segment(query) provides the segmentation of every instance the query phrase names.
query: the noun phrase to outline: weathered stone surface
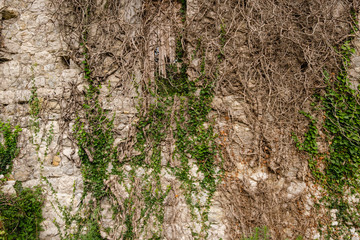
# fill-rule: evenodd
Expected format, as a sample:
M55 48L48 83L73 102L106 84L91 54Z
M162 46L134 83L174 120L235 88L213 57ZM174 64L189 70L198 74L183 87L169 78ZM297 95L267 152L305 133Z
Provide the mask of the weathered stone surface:
M70 139L73 123L66 125L71 118L64 120L63 111L72 106L70 91L72 86L77 86L77 90L81 93L85 90L82 71L71 59L69 64L62 63L61 58L68 48L62 40L58 24L53 18L50 0L16 0L8 1L0 0L1 16L4 21L3 31L4 43L9 53L0 53L0 119L8 119L24 127L19 145L21 152L14 165L12 180L6 182L1 191L15 195L14 180L22 181L24 187L33 187L39 184L41 174L47 178L62 205L68 206L73 196L73 188L75 184L74 209L81 199L83 184L81 172L74 162L79 163L78 149ZM229 153L234 163L234 172L230 172L236 180L244 182L244 186L255 192L263 181L270 184L275 194L284 193L290 201L308 190L306 183L299 179L298 173L301 166L292 166L278 179L273 179L274 173L254 163L250 166L243 156L252 156L252 148L258 147L258 140L248 119L249 107L242 99L235 95L215 96L211 106L220 112L211 112L211 116L217 117L216 128L220 134L219 141ZM181 194L180 184L175 176L163 169L161 173L163 191L169 184L174 186L165 201L164 218L164 239L191 239L191 229L199 230L201 224L192 222L188 206L185 199ZM130 130L130 126L136 122L136 90L131 90L125 97L121 90L112 92L112 96L107 97L109 91L105 86L101 91L101 98L104 108L115 113L115 127L118 132L116 144L123 142ZM46 219L43 223L44 231L40 234L41 239L59 239L58 230L53 222L56 218L62 228L65 224L54 210L55 199L49 186L45 186L47 195L43 212ZM227 239L225 215L221 204L215 196L209 214L210 229L208 239ZM40 119L40 132L34 137L29 114L29 101L34 83L41 105L47 107ZM127 8L120 10L128 23L135 23L138 16L134 12L141 7L141 1L123 1ZM355 90L359 84L360 64L359 52L353 57L349 75ZM113 227L111 203L105 200L102 204L103 227ZM197 1L188 0L187 8L189 17L195 16L200 8ZM107 79L111 86L115 86L123 77L118 72ZM115 191L124 197L128 196L125 186L114 184ZM53 141L48 147L45 143L52 123L54 127ZM195 165L191 165L191 173L193 177L203 178ZM199 198L199 204L205 205L207 194L203 193ZM308 196L306 210L309 212L314 202ZM145 173L145 169L139 168L135 174L140 179ZM168 163L168 156L163 154L163 166ZM191 63L196 67L202 63L199 59ZM274 117L269 114L263 117L274 122ZM137 79L142 79L141 72L137 71L135 75ZM249 81L247 87L254 87L256 82ZM360 50L360 39L353 42ZM285 235L291 235L291 229L285 229ZM109 57L106 61L110 67L112 61ZM90 35L95 32L96 27L92 27ZM61 146L57 146L58 139L62 140ZM316 233L309 233L309 239ZM41 169L41 161L45 165ZM60 129L63 124L65 129ZM242 47L240 51L245 51Z
M52 220L49 220L52 218L47 218L42 224L43 228L44 226L44 232L43 230L40 234L40 239L47 240L56 240L60 239L57 227L54 224Z
M60 168L56 167L51 167L45 166L43 169L43 175L46 177L61 177L63 173L62 172Z
M302 182L291 182L289 187L287 188L288 194L288 198L292 198L302 193L306 188L306 183Z
M63 174L69 175L73 175L76 171L75 172L76 167L72 164L74 163L69 163L71 164L65 164L61 167Z
M58 191L64 194L66 194L71 195L73 191L74 187L78 186L79 177L67 176L63 176L58 179Z
M28 168L19 168L19 169L15 171L14 176L15 180L20 181L25 181L30 179L31 175L31 173Z
M16 194L16 192L13 186L14 186L15 182L14 180L10 180L12 181L7 181L5 185L3 187L2 185L1 191L5 193L5 194L9 194L10 195L12 194Z
M40 180L38 179L31 179L33 180L29 180L22 183L22 185L23 187L32 188L39 185L40 184Z

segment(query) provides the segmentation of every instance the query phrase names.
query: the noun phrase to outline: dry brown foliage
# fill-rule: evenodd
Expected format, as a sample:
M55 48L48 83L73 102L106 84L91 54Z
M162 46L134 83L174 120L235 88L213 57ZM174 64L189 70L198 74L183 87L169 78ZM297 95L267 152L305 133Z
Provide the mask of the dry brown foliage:
M218 84L218 91L224 95L239 95L247 104L247 122L255 136L252 156L242 155L251 167L265 165L271 173L279 178L287 176L290 171L296 170L296 179L304 181L308 174L306 157L296 152L290 136L292 131L304 132L307 122L298 111L308 109L314 93L321 94L324 88L323 73L325 69L334 75L338 70L341 57L333 48L349 37L349 33L353 24L351 13L359 9L359 1L322 0L316 1L299 0L295 1L259 0L248 1L223 1L222 4L232 6L221 13L221 7L217 7L217 14L223 20L226 27L226 42L224 48L225 59L221 66L220 80ZM299 235L310 237L308 230L315 227L320 216L311 209L311 218L306 217L303 210L306 204L303 195L296 199L288 200L285 193L275 192L273 184L265 183L255 191L248 188L243 181L231 181L221 188L225 197L224 206L229 214L228 230L232 239L238 239L255 227L265 225L271 228L273 239L284 239L288 233L292 237ZM237 168L229 152L225 166L230 173Z

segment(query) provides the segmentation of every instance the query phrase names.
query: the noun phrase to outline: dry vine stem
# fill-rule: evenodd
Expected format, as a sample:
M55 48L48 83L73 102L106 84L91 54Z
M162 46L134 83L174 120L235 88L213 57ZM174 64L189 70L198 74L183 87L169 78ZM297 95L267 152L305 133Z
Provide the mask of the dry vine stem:
M312 1L298 0L294 1L252 0L248 1L223 1L224 5L233 6L223 11L218 7L217 15L226 27L226 42L224 46L225 59L220 68L222 82L218 81L218 91L224 95L237 95L247 103L246 116L247 123L254 134L253 151L256 155L242 155L246 162L252 166L261 165L265 162L264 167L271 173L269 179L254 191L241 180L231 180L222 190L226 199L223 204L230 216L228 227L232 239L237 239L257 226L266 225L271 229L274 240L301 235L310 239L309 230L317 225L317 219L322 214L314 214L313 208L305 214L307 202L305 195L289 200L284 192L276 188L282 177L289 181L289 173L294 172L293 178L307 182L308 173L306 156L299 155L294 148L290 135L292 131L303 132L308 121L298 112L302 110L308 110L313 94L317 93L321 94L324 88L323 71L337 72L342 58L333 48L348 37L353 23L351 12L359 8L359 1ZM229 172L235 171L236 167L229 152L225 166ZM246 149L252 146L242 144ZM235 197L234 192L242 192ZM232 119L236 122L242 119Z
M340 63L340 56L333 48L347 38L353 23L351 12L359 8L359 0L187 0L186 19L183 24L179 1L158 1L52 0L57 9L55 13L62 29L63 37L69 47L68 54L75 63L82 65L82 49L79 45L84 31L88 31L87 47L93 79L104 83L114 75L121 80L107 93L134 94L133 84L140 86L139 92L145 100L142 107L145 112L152 99L141 91L141 87L147 87L155 72L165 73L165 65L174 61L175 57L176 37L181 34L181 44L186 50L189 80L194 80L200 76L199 67L203 59L206 66L205 78L216 80L216 95L220 98L233 97L243 102L244 117L239 117L231 113L229 107L218 108L219 120L227 123L227 143L223 146L224 166L226 172L231 173L238 171L237 166L241 159L252 168L263 166L270 174L269 181L263 182L254 190L248 187L245 181L238 179L225 179L226 184L219 187L222 196L219 200L222 204L227 217L227 232L231 239L238 239L250 233L254 227L265 225L269 227L274 239L282 239L287 234L309 236L309 230L317 226L317 218L312 208L305 216L306 195L301 195L293 199L287 199L283 189L276 189L279 179L291 180L288 173L296 171L292 178L307 182L308 174L306 157L297 153L290 136L291 131L303 132L308 121L298 112L308 108L314 93L320 93L324 89L323 70L336 73ZM253 138L249 141L234 138L234 124L241 124L250 128ZM130 153L134 140L121 144L124 152ZM73 100L72 110L79 109L82 100ZM192 58L194 51L201 51L204 59ZM66 108L65 117L71 118L70 110ZM73 97L81 98L80 92Z

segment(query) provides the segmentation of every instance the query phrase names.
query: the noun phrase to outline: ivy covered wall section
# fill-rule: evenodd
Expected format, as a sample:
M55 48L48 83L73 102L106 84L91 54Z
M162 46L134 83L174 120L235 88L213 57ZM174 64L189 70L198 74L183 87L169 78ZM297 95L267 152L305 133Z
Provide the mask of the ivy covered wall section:
M314 94L314 100L311 113L302 112L310 121L307 133L305 135L302 143L294 136L298 149L308 153L310 157L309 161L309 166L315 179L323 189L322 196L316 204L327 207L327 219L319 222L319 230L323 237L336 239L349 238L355 233L360 234L360 208L359 201L360 195L359 188L360 174L359 176L360 156L360 102L359 87L350 82L349 73L352 64L351 60L356 52L354 46L355 38L349 38L342 43L336 50L342 57L342 62L341 67L337 75L324 70L324 80L326 85L325 92ZM325 140L328 145L328 151L324 153L319 151L318 143ZM354 28L351 33L353 34L358 32L358 24L354 11ZM312 115L319 116L323 119L318 119Z
M14 186L16 193L14 194L5 193L0 189L0 238L8 240L15 239L39 239L40 232L42 229L41 223L43 220L42 212L43 200L43 195L42 190L39 186L33 189L29 188L23 188L21 182L17 181ZM22 129L17 125L14 128L9 122L0 122L0 171L1 175L0 182L0 187L2 187L6 181L13 179L12 174L12 167L14 158L18 155L20 150L18 147L18 138Z

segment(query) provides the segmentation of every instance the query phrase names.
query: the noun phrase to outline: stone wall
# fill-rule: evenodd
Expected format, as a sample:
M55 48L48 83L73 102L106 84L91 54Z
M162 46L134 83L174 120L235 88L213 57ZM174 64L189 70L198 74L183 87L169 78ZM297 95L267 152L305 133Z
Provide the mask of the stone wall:
M72 123L67 118L66 108L71 104L74 91L83 92L83 71L68 58L67 45L63 42L59 27L53 16L54 9L49 0L0 0L0 7L2 14L2 27L1 34L3 42L0 51L0 119L7 120L22 127L19 156L15 159L12 177L3 187L3 191L13 194L15 181L21 181L24 187L32 187L41 183L40 179L41 175L48 179L49 183L43 183L46 191L43 213L45 220L43 224L44 230L41 234L41 239L59 239L58 229L53 222L55 218L61 228L64 223L53 204L57 201L66 207L74 197L74 206L78 206L82 193L83 183L76 146L71 139ZM232 95L226 96L217 95L213 101L213 108L222 112L215 111L211 114L216 118L216 128L219 134L219 142L228 153L234 164L232 171L227 173L230 182L224 182L222 190L216 192L210 209L209 220L211 224L209 239L232 239L227 233L228 223L225 217L225 209L233 195L241 194L236 184L240 184L245 192L256 195L266 185L271 191L267 197L285 196L285 202L272 202L274 209L263 209L263 211L276 211L280 206L285 209L283 237L294 237L290 226L298 223L291 215L291 209L286 207L287 201L295 203L301 196L306 210L305 215L310 215L313 204L310 193L315 194L310 181L305 177L306 163L299 159L295 163L284 175L280 176L264 165L247 162L245 157L250 155L258 140L246 117L248 106L239 96ZM104 108L115 112L115 127L118 133L115 143L121 143L126 137L132 125L136 120L135 91L125 93L115 89L110 98L103 98ZM164 235L166 239L191 239L191 228L198 226L190 219L185 199L181 197L177 198L173 196L168 197L165 209ZM40 130L36 135L32 129L29 101L32 94L32 89L36 89L41 105L41 111L39 116ZM111 206L109 202L103 201L103 226L112 228L114 223L111 219ZM360 57L353 57L353 68L350 72L355 85L358 84ZM162 178L165 186L169 183L173 184L174 189L179 189L179 184L174 177L164 172ZM115 74L109 77L110 84L114 86L120 78ZM309 229L306 239L313 239L313 229ZM50 135L54 138L48 147L46 140ZM232 209L234 214L250 209ZM275 129L274 134L285 134L279 129ZM105 87L101 96L105 96L107 91ZM272 219L265 219L269 224ZM49 132L53 127L53 133Z
M74 182L77 187L75 198L78 202L81 195L82 178L80 170L71 159L71 155L75 153L74 149L67 137L66 133L59 133L60 125L65 123L61 118L62 102L69 98L68 90L70 82L77 82L82 79L80 70L72 64L68 65L63 61L64 47L58 28L51 18L52 9L49 1L1 1L0 8L16 12L17 16L7 20L3 19L3 27L2 31L3 43L2 52L8 54L9 59L1 64L1 79L0 90L1 120L10 120L15 124L19 124L23 129L19 146L21 150L14 163L13 172L13 180L9 181L4 188L8 192L14 192L12 186L16 180L22 182L24 187L31 187L40 184L40 172L49 180L57 194L58 201L64 204L70 202ZM41 234L41 239L56 239L57 233L53 220L59 218L51 204L54 199L48 187L43 212L45 219L43 223L44 230ZM30 129L31 125L28 102L32 94L31 91L34 84L36 88L40 103L43 108L40 117L40 131L36 137ZM44 157L47 146L44 139L48 137L51 124L53 128L53 140L49 147L48 155ZM61 147L57 147L57 142L61 142ZM30 143L32 138L34 143Z

